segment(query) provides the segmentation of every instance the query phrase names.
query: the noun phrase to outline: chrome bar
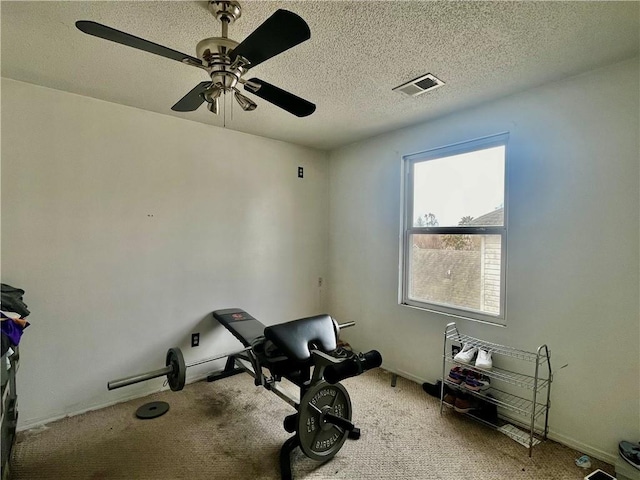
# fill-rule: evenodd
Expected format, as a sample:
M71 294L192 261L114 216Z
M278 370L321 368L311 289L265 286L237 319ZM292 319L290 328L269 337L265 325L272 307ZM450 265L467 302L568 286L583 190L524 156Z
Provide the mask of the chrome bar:
M533 438L533 433L535 424L536 412L537 389L538 383L539 368L540 360L541 348L538 348L536 355L537 355L535 366L534 383L531 418L530 426L529 445L529 457L532 458Z
M286 402L297 410L299 407L299 401L296 401L296 399L283 390L276 384L271 384L268 389Z
M544 347L546 354L546 358L548 370L548 378L546 406L547 406L545 414L545 422L544 433L543 438L546 439L548 431L548 419L550 404L550 391L553 374L551 369L550 358L550 353L548 348L546 344L543 345L538 348L539 352Z
M108 390L111 390L138 383L163 376L173 373L173 367L170 365L160 369L153 371L135 375L112 381L108 382Z
M218 360L228 357L232 356L236 356L251 349L251 347L247 347L243 349L232 353L223 354L208 358L192 363L186 365L187 369L188 368Z

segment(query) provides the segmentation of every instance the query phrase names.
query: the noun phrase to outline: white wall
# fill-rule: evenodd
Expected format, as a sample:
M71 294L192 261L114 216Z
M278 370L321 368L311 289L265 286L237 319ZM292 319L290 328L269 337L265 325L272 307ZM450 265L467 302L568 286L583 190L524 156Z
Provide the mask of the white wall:
M107 393L106 380L160 367L167 347L181 346L188 362L237 348L239 344L210 318L209 311L239 305L268 325L327 310L341 321L356 320L358 325L342 334L357 347L381 349L386 366L415 379L433 381L441 375L442 331L450 318L397 305L401 155L508 130L510 136L510 216L507 312L506 329L460 320L459 327L470 334L529 349L548 342L554 369L570 364L554 376L550 425L552 437L602 459L614 460L618 440L640 438L639 197L639 131L638 59L513 96L429 123L398 131L334 151L328 165L325 153L5 79L2 85L2 281L26 289L32 324L23 336L19 383L21 427L160 389L160 379ZM317 286L318 276L328 276L329 300ZM202 347L189 349L190 333L200 331ZM209 368L193 368L188 378L200 376ZM296 179L297 165L305 166L305 179Z
M328 211L328 165L326 153L5 79L2 86L2 282L26 289L25 300L32 313L21 344L21 364L18 379L21 427L160 389L163 381L156 380L110 392L105 388L108 380L162 367L166 350L174 345L183 348L187 362L238 349L242 346L211 318L211 310L233 307L243 308L268 325L324 311L324 301L317 278L326 274ZM189 370L188 380L224 365L222 361ZM201 333L201 347L190 349L190 333ZM297 166L305 167L305 178L297 179Z
M555 374L551 397L550 436L601 459L615 461L618 440L640 438L639 194L639 65L635 59L519 94L431 122L390 133L334 151L330 157L330 231L329 307L336 318L358 321L357 326L343 333L355 346L365 349L377 347L383 355L385 366L416 380L436 381L442 373L442 340L445 324L456 319L397 305L400 209L400 156L509 130L509 219L506 328L457 319L463 333L530 350L546 342L551 349L553 370L569 365Z

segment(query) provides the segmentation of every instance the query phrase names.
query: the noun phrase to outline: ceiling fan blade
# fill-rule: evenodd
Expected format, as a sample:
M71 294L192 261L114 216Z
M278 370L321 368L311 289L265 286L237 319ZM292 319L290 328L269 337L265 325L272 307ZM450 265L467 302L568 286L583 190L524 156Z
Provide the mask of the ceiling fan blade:
M259 79L253 78L243 85L246 90L298 117L304 117L312 114L316 110L316 105L304 99ZM259 85L259 89L255 87Z
M201 82L175 104L170 108L174 111L183 112L188 112L197 110L205 100L202 95L210 86L212 82Z
M310 35L310 30L307 24L300 16L287 10L279 9L244 40L230 53L233 61L238 55L246 58L251 63L250 68L254 67L262 62L283 52L309 39Z
M184 63L195 64L202 67L202 62L198 59L177 51L132 35L95 22L82 20L75 23L76 27L84 33L145 51Z

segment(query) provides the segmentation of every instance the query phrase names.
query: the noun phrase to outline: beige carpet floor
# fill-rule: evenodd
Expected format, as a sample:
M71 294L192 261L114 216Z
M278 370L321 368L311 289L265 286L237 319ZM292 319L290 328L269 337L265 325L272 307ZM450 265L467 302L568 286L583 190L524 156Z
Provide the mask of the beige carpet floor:
M15 480L130 479L172 480L177 479L233 480L238 479L280 479L278 457L281 444L290 436L282 427L282 419L295 410L271 393L254 385L251 376L242 374L212 383L198 382L189 385L181 392L167 391L52 423L45 428L20 433L13 453L12 476ZM321 464L306 457L297 449L292 457L294 479L382 479L541 480L580 479L597 467L613 473L611 466L595 461L588 472L573 464L580 453L548 440L535 447L531 459L524 447L502 434L448 409L441 416L438 400L424 393L420 385L401 378L394 389L390 385L391 375L381 368L343 382L353 402L353 421L362 429L362 438L356 441L349 440L331 461ZM140 420L135 417L135 410L148 401L168 401L170 412L154 420Z

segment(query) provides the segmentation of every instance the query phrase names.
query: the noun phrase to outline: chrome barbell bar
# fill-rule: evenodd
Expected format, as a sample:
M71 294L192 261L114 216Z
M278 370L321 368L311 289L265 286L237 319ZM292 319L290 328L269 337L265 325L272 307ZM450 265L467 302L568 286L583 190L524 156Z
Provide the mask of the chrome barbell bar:
M139 374L111 381L107 383L108 390L112 390L160 377L175 374L174 369L172 365L167 365L166 367L153 371ZM246 348L230 353L219 355L195 362L190 364L186 364L184 368L190 368L198 365L215 361L226 357L238 355L251 349L251 347L246 347Z
M136 375L131 376L108 382L107 386L108 390L112 390L137 383L172 374L173 372L173 367L170 365L161 369Z

